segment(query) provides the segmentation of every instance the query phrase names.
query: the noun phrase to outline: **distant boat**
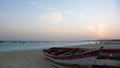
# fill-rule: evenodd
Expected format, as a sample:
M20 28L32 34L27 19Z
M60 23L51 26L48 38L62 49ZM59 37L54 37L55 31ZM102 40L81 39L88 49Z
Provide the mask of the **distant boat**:
M90 66L96 61L97 57L99 54L101 50L101 48L99 49L91 49L77 48L64 48L55 47L48 49L44 49L43 52L47 59L48 59L56 63L64 64L69 65L78 65L83 66L81 65L86 66Z

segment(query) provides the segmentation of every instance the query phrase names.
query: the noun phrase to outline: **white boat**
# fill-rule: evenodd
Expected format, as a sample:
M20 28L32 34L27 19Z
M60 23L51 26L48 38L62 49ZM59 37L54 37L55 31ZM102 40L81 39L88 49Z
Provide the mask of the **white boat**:
M101 50L102 49L91 49L77 48L54 48L56 47L48 49L43 50L43 53L46 57L47 58L52 61L56 63L70 65L74 65L87 66L91 67L94 62L95 62L97 57L99 54Z

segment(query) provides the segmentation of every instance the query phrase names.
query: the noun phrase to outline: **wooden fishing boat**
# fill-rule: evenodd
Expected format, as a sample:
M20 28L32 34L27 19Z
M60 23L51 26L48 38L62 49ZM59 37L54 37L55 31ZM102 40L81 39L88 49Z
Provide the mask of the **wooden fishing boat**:
M58 48L54 47L52 48L43 50L43 53L46 57L47 58L52 61L56 63L59 63L71 65L78 65L83 66L81 65L86 66L91 66L95 61L101 50L101 48L99 49L92 49L78 48Z
M99 55L96 61L92 66L92 68L120 68L120 49L102 49L102 50Z
M120 59L120 49L103 49L98 57L100 59Z

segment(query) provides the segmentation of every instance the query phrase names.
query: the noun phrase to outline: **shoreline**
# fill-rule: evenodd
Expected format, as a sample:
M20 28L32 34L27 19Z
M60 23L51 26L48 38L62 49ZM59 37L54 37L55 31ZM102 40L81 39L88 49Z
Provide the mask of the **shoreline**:
M0 52L0 68L53 68L53 66L47 63L44 59L45 57L42 53L42 49L37 49L39 50L30 50L20 51L6 52ZM98 48L102 45L96 44L94 45L80 45L76 46L78 45L72 46L66 46L69 47L73 47L88 48ZM120 48L120 46L116 47L113 47L114 45L110 46L104 46L104 48Z

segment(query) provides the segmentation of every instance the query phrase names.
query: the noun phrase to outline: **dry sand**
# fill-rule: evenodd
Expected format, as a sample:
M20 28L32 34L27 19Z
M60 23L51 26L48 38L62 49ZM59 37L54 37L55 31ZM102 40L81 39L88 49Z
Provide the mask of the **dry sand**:
M12 52L8 52L0 53L0 68L54 68L52 66L45 62L47 61L44 61L44 57L42 53L41 54L41 50L36 50L32 51L24 51Z
M44 55L43 55L41 50L33 50L31 51L23 51L9 52L1 52L0 55L0 68L55 68L53 66L47 63L44 59ZM99 48L100 46L101 45L95 46L97 45L88 45L80 46L82 45L78 46L72 46L75 47L90 48ZM113 46L108 46L104 48L111 48L112 47L113 49ZM120 48L120 47L116 47L116 48Z

